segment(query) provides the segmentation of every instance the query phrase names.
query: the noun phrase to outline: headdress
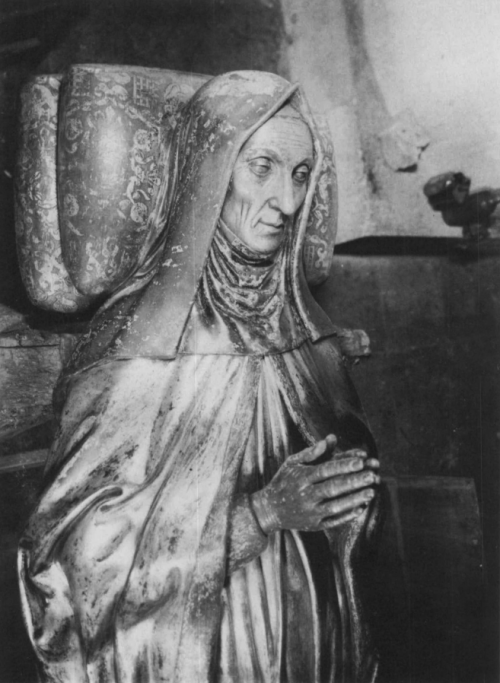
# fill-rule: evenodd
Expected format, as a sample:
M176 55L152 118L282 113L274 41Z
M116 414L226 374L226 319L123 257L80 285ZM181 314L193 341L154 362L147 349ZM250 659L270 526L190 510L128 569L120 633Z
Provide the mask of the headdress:
M70 371L93 364L103 359L142 357L169 359L175 357L193 305L239 151L251 135L286 104L291 103L310 127L314 144L315 162L305 200L297 216L287 273L287 283L308 337L314 340L335 333L332 324L313 299L305 279L303 246L308 222L317 225L317 239L321 241L321 231L331 231L330 221L336 222L336 193L333 163L325 154L324 143L298 86L270 73L243 71L229 73L216 77L201 87L184 108L181 123L170 140L164 162L168 169L169 185L158 198L156 213L159 227L138 268L96 316L87 335L80 341L69 367Z

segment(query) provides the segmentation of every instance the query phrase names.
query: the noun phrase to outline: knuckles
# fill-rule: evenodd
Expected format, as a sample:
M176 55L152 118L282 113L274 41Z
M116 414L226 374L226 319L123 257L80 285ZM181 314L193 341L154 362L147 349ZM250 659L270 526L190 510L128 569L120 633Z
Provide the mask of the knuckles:
M358 515L375 495L374 486L381 480L371 466L372 461L366 460L367 456L366 452L360 449L352 449L338 454L331 459L317 465L309 460L304 461L304 451L291 456L284 462L267 487L269 501L274 509L277 517L281 520L280 529L301 529L307 531L316 531L339 525L344 521ZM326 441L326 451L333 453L333 445ZM312 448L308 448L309 455L314 452Z

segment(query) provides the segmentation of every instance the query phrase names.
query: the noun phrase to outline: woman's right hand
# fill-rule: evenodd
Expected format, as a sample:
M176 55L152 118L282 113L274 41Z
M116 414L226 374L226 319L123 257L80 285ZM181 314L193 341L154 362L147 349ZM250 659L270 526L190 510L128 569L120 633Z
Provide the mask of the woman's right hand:
M282 529L294 529L308 531L322 530L334 527L353 519L362 512L375 494L374 487L381 480L376 472L379 465L377 460L368 458L365 450L355 449L334 452L337 441L335 435L328 435L325 439L306 449L287 458L271 481L263 489L251 495L251 504L261 527L266 534ZM318 465L310 464L325 454L333 454L332 458Z

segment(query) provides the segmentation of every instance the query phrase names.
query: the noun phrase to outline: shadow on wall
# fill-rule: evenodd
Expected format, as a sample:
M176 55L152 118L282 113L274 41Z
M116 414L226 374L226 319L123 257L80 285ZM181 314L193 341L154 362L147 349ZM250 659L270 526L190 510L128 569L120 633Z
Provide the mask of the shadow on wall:
M364 327L371 339L372 357L353 367L353 375L380 450L383 471L387 474L426 475L473 478L480 504L483 532L482 560L485 568L488 628L484 632L491 670L485 681L498 681L499 527L500 357L498 342L500 322L500 271L498 254L489 253L463 260L456 259L456 245L447 240L414 241L397 239L346 245L337 254L330 279L315 295L337 324L347 327ZM369 249L371 256L361 255Z

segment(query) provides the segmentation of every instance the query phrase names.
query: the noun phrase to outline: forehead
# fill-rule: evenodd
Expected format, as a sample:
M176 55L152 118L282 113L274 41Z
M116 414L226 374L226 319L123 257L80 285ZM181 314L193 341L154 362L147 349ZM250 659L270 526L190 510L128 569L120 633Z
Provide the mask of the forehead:
M242 149L241 154L263 150L273 152L281 159L294 165L313 157L313 143L311 133L306 123L298 118L275 116L270 119L264 124L251 136Z

